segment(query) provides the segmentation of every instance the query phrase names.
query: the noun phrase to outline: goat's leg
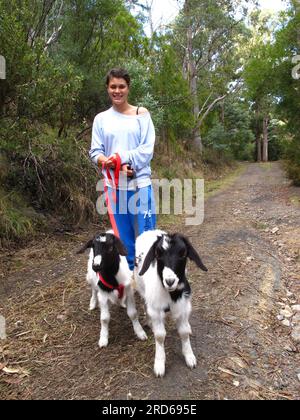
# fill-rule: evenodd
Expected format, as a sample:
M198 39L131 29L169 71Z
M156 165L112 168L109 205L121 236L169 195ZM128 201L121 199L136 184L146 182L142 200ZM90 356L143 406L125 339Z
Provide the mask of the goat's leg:
M182 353L185 359L186 363L188 367L193 368L196 366L197 362L196 358L193 352L190 341L190 337L191 333L192 333L187 314L183 314L183 316L176 320L177 322L177 328L182 344Z
M164 313L160 311L160 312L156 311L152 311L148 309L148 313L150 317L153 331L155 338L155 347L156 345L155 353L154 370L156 377L160 377L164 376L165 372L165 362L166 358L164 345L166 334L164 323Z
M152 321L150 316L146 308L146 325L153 331Z
M146 334L139 321L135 303L134 294L132 289L131 286L127 288L126 289L126 303L127 313L132 322L133 328L135 332L135 333L140 340L145 340L148 338Z
M108 346L109 326L110 316L108 298L104 295L101 293L99 291L97 295L100 308L100 320L101 326L99 342L98 343L100 348Z
M95 310L98 306L98 304L97 291L92 287L91 286L92 295L90 299L89 310L91 311Z

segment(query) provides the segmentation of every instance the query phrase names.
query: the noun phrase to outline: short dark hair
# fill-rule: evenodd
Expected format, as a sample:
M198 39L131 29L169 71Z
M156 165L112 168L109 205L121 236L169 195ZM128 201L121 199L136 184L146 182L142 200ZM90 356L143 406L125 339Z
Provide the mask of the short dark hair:
M120 68L112 68L108 73L106 77L106 86L108 86L111 79L114 78L121 78L125 80L128 86L130 86L130 83L131 79L129 74L126 69Z

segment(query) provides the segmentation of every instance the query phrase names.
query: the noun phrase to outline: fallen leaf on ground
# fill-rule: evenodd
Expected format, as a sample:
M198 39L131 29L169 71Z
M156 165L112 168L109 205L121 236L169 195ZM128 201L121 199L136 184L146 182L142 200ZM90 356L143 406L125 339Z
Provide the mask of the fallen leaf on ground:
M219 370L224 373L228 374L232 376L240 376L240 375L233 372L228 369L220 367L218 367L218 371Z
M21 368L13 368L5 367L1 369L4 373L9 374L20 374L25 376L29 376L29 372Z

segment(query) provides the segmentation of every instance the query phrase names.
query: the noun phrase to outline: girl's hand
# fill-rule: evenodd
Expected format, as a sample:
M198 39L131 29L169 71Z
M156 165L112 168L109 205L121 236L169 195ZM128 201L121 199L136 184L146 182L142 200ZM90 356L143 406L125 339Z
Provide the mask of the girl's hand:
M116 155L114 154L112 155L105 160L104 163L105 168L110 169L114 169L115 167L115 161Z
M124 164L123 166L122 164L121 170L127 174L127 177L132 177L134 173L133 169L130 168L128 164Z

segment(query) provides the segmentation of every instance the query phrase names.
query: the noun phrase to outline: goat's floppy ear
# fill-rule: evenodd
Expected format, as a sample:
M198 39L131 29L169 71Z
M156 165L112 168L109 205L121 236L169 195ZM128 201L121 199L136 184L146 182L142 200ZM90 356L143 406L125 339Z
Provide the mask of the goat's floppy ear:
M93 239L90 240L81 248L76 252L76 254L80 254L84 253L85 250L92 247L93 245Z
M124 244L123 243L118 237L114 236L114 243L120 255L125 256L129 255L128 254L127 250Z
M196 263L197 266L204 271L208 271L208 270L203 263L198 253L192 245L187 237L180 235L181 238L185 243L187 247L187 252L188 250L187 257L189 258Z
M153 262L156 256L156 249L158 244L161 240L161 237L159 237L153 244L149 250L145 258L142 268L139 273L140 276L144 275L149 268L151 263Z

